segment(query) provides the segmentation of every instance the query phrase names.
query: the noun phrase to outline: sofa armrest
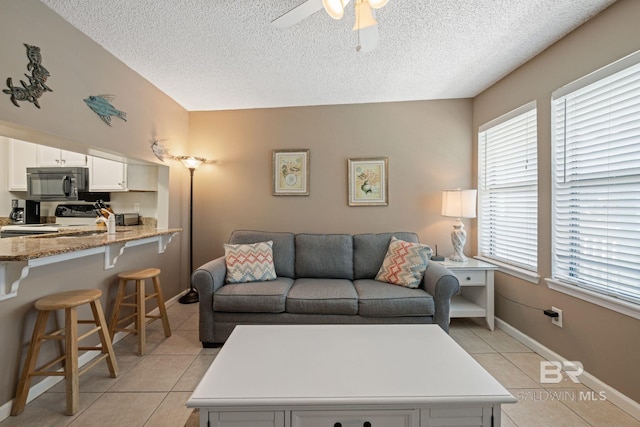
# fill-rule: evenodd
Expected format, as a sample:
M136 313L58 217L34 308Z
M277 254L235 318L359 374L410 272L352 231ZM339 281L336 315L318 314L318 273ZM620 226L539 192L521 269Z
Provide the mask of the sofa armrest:
M423 289L433 296L435 305L434 323L437 323L447 334L449 330L450 314L450 305L451 297L459 291L459 282L456 276L447 268L435 262L429 262L421 285Z
M192 273L191 278L191 283L197 290L199 294L199 321L200 341L204 343L214 343L213 328L214 321L213 316L213 300L215 291L225 284L226 269L225 256L214 259L201 266Z

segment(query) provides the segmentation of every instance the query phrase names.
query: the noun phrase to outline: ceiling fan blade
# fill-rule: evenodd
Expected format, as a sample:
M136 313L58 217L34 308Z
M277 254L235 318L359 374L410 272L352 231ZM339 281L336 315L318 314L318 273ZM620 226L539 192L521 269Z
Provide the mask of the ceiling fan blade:
M374 50L378 47L379 41L379 33L377 25L373 25L359 30L359 45L360 49L356 48L360 52L370 52Z
M322 9L323 9L323 0L306 0L306 1L275 19L271 23L278 28L285 28L290 27Z

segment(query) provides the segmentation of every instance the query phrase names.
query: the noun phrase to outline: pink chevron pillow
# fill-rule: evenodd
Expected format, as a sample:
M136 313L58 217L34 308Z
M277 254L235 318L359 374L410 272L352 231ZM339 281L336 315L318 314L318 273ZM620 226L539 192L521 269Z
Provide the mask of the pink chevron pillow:
M273 241L269 241L250 244L224 244L225 254L225 261L227 269L225 279L226 283L239 283L275 280L276 276L273 259Z
M416 243L408 242L392 237L389 247L381 267L376 277L376 280L411 288L418 288L428 264L428 261L432 254L431 248L427 245Z

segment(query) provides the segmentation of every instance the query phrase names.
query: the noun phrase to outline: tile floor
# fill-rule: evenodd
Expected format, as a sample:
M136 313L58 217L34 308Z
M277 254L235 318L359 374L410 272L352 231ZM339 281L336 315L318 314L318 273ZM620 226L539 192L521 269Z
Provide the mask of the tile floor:
M558 384L543 384L539 383L540 363L544 359L527 347L500 330L491 331L467 319L453 319L450 330L450 335L507 389L519 400L516 404L502 405L502 426L533 426L575 427L590 426L605 427L640 426L640 422L606 400L585 400L589 396L600 397L582 384L576 384L567 377Z
M170 338L164 338L161 322L154 322L147 329L147 354L141 358L136 355L137 347L135 336L129 336L115 344L120 372L119 378L109 378L106 363L99 364L80 378L80 411L73 417L64 416L65 405L64 382L60 383L27 405L24 413L17 417L10 417L0 422L0 426L63 426L120 427L124 426L183 427L191 411L183 406L206 369L217 355L218 349L203 349L198 339L198 304L184 305L176 303L167 308L173 333ZM503 406L502 426L640 426L640 421L634 419L606 400L598 401L580 401L580 391L589 391L586 387L567 380L558 385L538 383L540 356L502 331L491 331L468 320L453 319L450 335L508 389L519 400L517 404Z

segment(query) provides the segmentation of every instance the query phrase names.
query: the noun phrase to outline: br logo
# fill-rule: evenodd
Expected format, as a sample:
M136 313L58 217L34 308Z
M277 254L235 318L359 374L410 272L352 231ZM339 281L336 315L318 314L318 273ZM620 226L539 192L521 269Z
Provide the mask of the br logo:
M563 379L562 371L575 383L580 383L579 377L584 371L582 363L577 361L540 361L540 383L560 383Z

